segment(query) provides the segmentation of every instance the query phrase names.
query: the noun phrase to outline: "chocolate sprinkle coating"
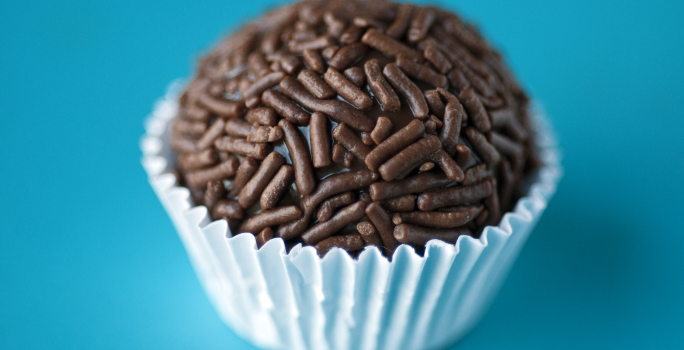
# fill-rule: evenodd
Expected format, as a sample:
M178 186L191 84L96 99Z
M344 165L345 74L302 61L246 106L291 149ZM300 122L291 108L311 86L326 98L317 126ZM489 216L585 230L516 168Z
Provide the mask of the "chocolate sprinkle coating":
M177 174L193 195L196 205L207 205L213 220L226 219L234 234L248 231L256 236L259 248L273 237L283 238L289 248L298 243L315 246L321 256L335 246L353 253L367 246L377 246L388 258L401 243L419 248L433 238L452 243L461 235L479 236L485 225L497 225L504 213L514 207L519 185L537 164L527 111L528 98L499 55L470 24L465 23L459 16L436 8L374 0L303 1L275 11L244 27L200 60L195 78L181 97L179 112L171 128L170 146L177 154Z

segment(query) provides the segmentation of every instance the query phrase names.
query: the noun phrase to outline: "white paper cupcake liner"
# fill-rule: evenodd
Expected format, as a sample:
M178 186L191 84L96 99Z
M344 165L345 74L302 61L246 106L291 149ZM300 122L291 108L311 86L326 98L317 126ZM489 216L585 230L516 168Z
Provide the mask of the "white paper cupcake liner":
M527 195L519 200L513 212L506 213L498 227L486 227L479 239L462 235L454 245L434 240L428 243L423 257L418 256L411 247L404 245L398 247L390 263L375 247L366 248L356 260L340 249L334 249L321 260L313 247L296 246L288 254L281 239L272 239L258 250L252 233L233 236L224 220L211 222L205 206L194 207L188 189L176 186L176 178L169 172L175 161L168 144L169 123L176 115L177 99L183 85L177 82L171 84L165 97L159 101L145 124L146 134L141 141L142 162L154 190L174 224L203 287L221 318L239 335L259 347L297 349L408 349L437 348L457 341L476 325L493 299L525 242L555 191L562 173L552 131L541 111L533 112L535 135L543 166L531 180Z

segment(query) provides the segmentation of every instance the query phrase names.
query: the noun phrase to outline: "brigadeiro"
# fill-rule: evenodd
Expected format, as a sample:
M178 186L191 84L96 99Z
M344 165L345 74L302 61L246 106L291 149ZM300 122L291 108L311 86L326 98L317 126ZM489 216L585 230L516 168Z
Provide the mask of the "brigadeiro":
M551 128L541 112L533 106L497 51L484 40L478 30L455 14L436 8L382 1L302 1L273 11L239 29L199 61L194 78L181 84L174 83L145 124L147 136L142 140L143 162L152 186L171 219L206 292L222 320L247 341L261 348L314 349L441 349L466 335L481 319L554 193L562 173Z
M180 110L172 128L171 146L177 155L177 171L197 204L206 206L213 220L226 219L233 233L249 232L256 236L259 247L272 238L282 238L290 247L297 243L314 246L322 257L334 246L353 253L375 244L389 257L400 244L412 245L418 252L432 238L454 244L460 235L479 236L486 225L496 225L519 197L518 185L536 165L528 117L528 99L499 53L483 40L478 30L453 14L437 8L378 1L333 1L325 2L302 2L273 12L239 30L198 62L197 72L180 99Z

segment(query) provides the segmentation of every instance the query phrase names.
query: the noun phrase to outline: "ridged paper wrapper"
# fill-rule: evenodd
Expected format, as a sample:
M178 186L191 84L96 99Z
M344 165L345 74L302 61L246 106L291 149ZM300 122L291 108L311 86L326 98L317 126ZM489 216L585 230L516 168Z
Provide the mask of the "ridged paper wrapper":
M389 262L376 247L367 247L355 259L336 247L321 259L314 248L297 245L288 252L280 238L269 240L261 249L257 249L255 237L248 233L233 235L225 220L211 221L206 207L194 205L188 189L177 186L176 178L170 171L175 163L175 157L169 146L170 125L178 110L177 100L183 84L176 82L170 85L166 95L156 103L154 110L145 123L146 135L141 139L142 163L152 187L171 219L187 251L190 260L206 293L223 321L240 336L258 347L280 349L404 349L439 348L455 342L469 332L483 316L504 280L532 230L555 192L562 170L552 131L543 113L537 110L532 111L533 131L542 165L525 183L526 195L518 200L513 212L505 213L499 225L486 227L478 239L467 236L460 236L455 245L435 240L428 242L423 257L419 256L410 246L400 245Z

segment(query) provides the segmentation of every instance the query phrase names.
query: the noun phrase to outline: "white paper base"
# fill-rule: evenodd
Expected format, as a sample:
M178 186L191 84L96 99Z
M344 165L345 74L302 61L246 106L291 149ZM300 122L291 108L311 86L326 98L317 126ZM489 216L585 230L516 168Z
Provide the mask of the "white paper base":
M288 255L282 239L273 239L257 250L254 235L240 234L233 237L224 220L211 222L205 206L193 207L189 191L176 186L176 179L169 171L174 159L168 145L168 127L177 110L177 98L182 86L174 82L146 122L146 136L141 140L142 162L153 188L174 224L204 289L224 322L238 334L259 347L298 349L403 349L437 348L457 341L476 325L493 299L534 226L554 193L562 173L553 137L542 113L535 113L536 137L544 167L540 170L527 195L519 200L513 212L506 213L498 227L487 227L479 239L462 235L454 246L435 240L428 242L424 257L418 256L411 247L404 245L397 248L391 263L374 247L366 248L355 261L341 249L334 249L321 260L313 247L295 246Z

